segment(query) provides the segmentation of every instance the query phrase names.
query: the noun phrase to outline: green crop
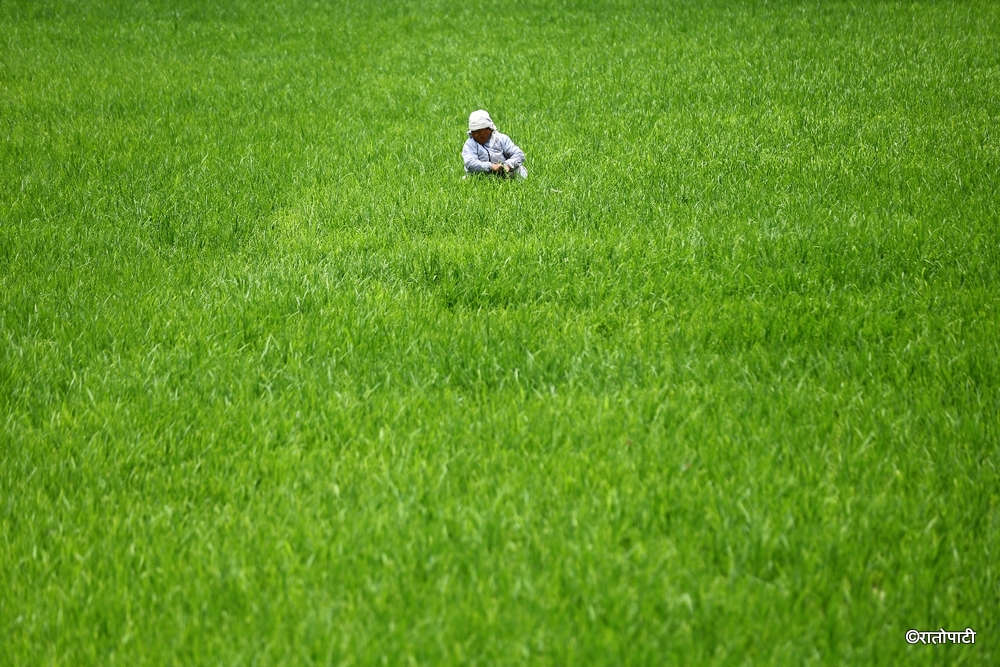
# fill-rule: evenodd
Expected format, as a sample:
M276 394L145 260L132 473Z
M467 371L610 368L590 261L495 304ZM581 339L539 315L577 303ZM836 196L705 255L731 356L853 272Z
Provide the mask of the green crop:
M0 0L0 665L805 665L993 664L1000 660L1000 48L1000 5L990 2L538 1L512 2L75 2ZM527 154L528 181L461 178L467 114L482 107ZM906 630L977 630L975 645L908 645Z

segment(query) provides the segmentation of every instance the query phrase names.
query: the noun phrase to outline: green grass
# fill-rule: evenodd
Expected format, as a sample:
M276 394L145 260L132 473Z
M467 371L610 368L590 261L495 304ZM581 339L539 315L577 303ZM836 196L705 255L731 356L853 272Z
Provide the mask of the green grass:
M990 2L658 2L358 3L0 2L0 665L621 664L993 664L1000 660L1000 187L1000 6ZM531 179L520 184L460 178L467 113L483 107L527 153ZM976 629L975 646L908 646L906 629Z

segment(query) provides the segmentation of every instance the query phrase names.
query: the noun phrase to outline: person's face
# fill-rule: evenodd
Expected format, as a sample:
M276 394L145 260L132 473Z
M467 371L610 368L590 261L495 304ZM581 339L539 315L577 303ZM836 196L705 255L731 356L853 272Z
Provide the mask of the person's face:
M471 136L478 144L483 145L492 136L493 130L487 127L472 131Z

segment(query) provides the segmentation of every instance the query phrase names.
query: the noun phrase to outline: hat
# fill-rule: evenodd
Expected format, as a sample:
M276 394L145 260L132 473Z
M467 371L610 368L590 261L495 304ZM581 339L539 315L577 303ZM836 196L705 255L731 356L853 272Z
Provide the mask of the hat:
M470 132L481 129L488 128L496 130L496 128L488 112L484 110L477 110L470 114L469 121L469 130Z

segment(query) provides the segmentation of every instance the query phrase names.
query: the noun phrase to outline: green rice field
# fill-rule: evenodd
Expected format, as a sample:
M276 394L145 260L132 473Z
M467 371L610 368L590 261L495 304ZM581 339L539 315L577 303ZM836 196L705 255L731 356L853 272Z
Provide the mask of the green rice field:
M1000 659L1000 2L981 1L531 0L476 4L455 1L0 0L0 666L29 665L996 665ZM526 152L527 181L464 178L460 155L470 111L481 108ZM969 630L975 643L909 644L906 631Z

